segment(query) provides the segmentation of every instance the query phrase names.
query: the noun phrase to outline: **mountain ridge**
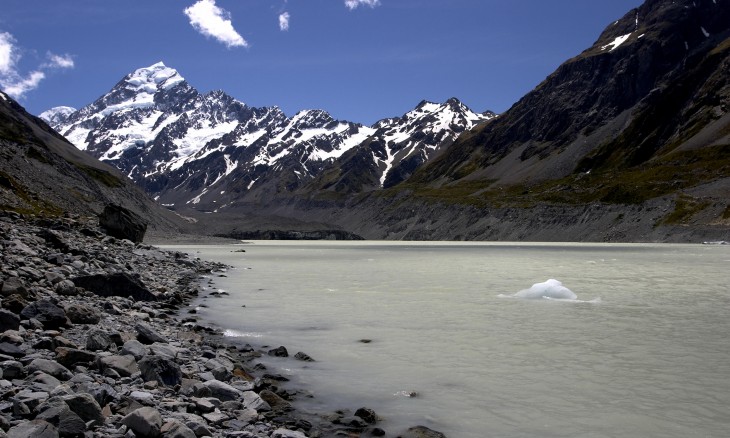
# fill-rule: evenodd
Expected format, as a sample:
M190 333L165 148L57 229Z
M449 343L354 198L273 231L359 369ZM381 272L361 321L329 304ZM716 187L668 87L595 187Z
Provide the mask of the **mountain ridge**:
M367 142L379 141L379 146L369 158L371 165L359 169L371 183L367 188L373 190L396 184L404 179L441 147L451 143L458 134L481 122L496 117L494 113L475 114L454 97L441 104L423 101L413 110L400 117L383 119L370 126L335 119L327 112L319 109L303 110L288 118L278 107L253 108L218 90L202 94L189 85L177 71L160 62L128 74L107 93L85 107L58 120L53 126L81 149L100 159L116 166L163 204L214 211L241 198L250 200L263 199L292 192L315 179L323 172L338 168L341 156ZM226 192L235 193L235 197L224 196ZM351 190L362 190L364 185Z

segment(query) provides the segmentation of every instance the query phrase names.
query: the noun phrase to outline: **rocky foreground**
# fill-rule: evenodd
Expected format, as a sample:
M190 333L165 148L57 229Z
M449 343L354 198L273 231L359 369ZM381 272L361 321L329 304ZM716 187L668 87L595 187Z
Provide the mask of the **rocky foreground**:
M385 431L376 426L378 415L365 407L353 413L342 411L320 415L299 413L290 404L300 391L280 388L283 379L255 362L261 354L285 354L283 347L264 353L249 346L228 346L214 329L200 325L189 311L180 310L203 291L200 279L226 267L190 258L184 253L166 251L105 235L96 218L27 219L17 214L0 212L0 288L0 437L168 437L173 438L216 437L265 437L388 436ZM415 427L399 435L403 437L444 437L424 427Z

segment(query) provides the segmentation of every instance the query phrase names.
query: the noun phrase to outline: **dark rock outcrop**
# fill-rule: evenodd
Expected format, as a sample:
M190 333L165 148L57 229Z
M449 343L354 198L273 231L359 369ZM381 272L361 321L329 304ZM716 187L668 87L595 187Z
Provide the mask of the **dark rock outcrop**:
M138 364L142 377L146 382L153 381L165 386L173 387L180 384L182 380L182 373L180 368L174 360L159 356L145 356Z
M117 238L129 240L136 243L142 242L147 228L147 223L137 214L119 205L107 205L99 216L99 222L101 227L109 235Z
M115 296L131 298L137 301L157 301L158 297L148 290L139 279L125 272L110 274L100 274L75 277L72 281L77 287L81 287L97 295L106 297Z

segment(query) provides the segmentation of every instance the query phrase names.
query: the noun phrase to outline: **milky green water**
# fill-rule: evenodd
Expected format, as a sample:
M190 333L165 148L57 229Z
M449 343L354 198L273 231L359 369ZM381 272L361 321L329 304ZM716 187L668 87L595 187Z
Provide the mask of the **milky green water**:
M302 350L318 361L310 364L290 359L265 358L265 362L315 394L313 400L300 402L300 408L324 411L370 407L384 418L380 426L392 436L420 423L453 437L725 437L730 427L730 247L694 245L596 245L349 242L255 242L249 245L178 247L200 257L233 265L226 278L215 278L215 287L230 292L230 297L202 299L201 316L253 345L286 346L292 355ZM578 295L578 302L520 299L504 297L554 277ZM417 398L404 395L416 391Z

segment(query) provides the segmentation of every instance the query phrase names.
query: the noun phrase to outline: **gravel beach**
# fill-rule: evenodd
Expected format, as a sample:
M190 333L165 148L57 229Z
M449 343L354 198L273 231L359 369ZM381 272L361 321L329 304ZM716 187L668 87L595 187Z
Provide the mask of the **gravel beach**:
M378 414L370 408L314 414L296 411L291 402L309 394L286 385L286 379L256 361L263 354L290 356L285 347L271 349L229 343L217 329L200 324L190 303L204 293L226 266L106 235L95 218L71 217L52 219L26 218L18 214L0 212L1 287L0 330L0 437L270 437L284 438L346 436L444 437L440 433L418 426L405 431L384 431L377 426ZM306 353L292 354L289 360L308 360Z

